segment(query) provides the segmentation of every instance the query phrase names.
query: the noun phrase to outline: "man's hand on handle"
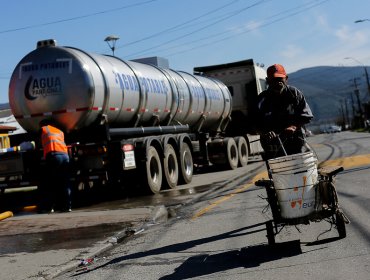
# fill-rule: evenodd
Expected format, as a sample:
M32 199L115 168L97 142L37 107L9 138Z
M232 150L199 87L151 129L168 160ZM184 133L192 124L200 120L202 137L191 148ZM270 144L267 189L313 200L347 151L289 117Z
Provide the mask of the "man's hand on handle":
M297 129L297 127L293 125L292 125L288 127L286 129L285 127L284 133L287 135L292 135Z

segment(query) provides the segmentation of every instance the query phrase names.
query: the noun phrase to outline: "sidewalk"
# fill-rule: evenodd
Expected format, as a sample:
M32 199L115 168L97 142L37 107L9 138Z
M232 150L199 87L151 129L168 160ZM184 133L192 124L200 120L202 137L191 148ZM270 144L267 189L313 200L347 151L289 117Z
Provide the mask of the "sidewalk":
M139 230L148 222L154 222L158 220L167 218L167 213L164 207L146 207L130 209L99 211L74 211L70 213L60 213L18 216L6 219L0 222L0 241L1 247L0 268L0 279L16 280L23 279L50 279L67 270L74 268L83 260L93 258L100 253L109 249L127 236ZM91 234L97 227L107 231L102 235L101 231L97 232L97 236L92 236L86 240L79 239L81 234Z

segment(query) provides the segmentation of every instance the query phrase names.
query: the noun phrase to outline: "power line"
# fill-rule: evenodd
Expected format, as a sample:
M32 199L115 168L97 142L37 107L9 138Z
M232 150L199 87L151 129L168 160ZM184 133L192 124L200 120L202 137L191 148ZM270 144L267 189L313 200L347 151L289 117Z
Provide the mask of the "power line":
M189 45L200 42L201 41L205 41L209 39L219 37L230 33L230 31L223 31L225 32L220 32L210 35L207 36L200 39L190 41L180 44L168 47L160 50L163 52L171 49L175 49L179 47L184 47L184 45ZM268 22L272 20L270 19L276 18L280 15L283 15L289 12L294 11L298 9L307 9L311 8L310 5L317 2L317 0L312 1L305 4L301 5L288 9L285 10L272 15L267 18L262 20L262 22ZM198 47L195 47L188 50L172 53L168 55L163 55L166 56L172 56L181 53L193 50L194 49L210 45L208 44L213 44L213 42L217 42L219 41L214 41L210 43L205 43L205 44ZM128 55L128 57L139 54L148 53L154 49L158 47L159 46L154 46L154 47ZM260 27L265 27L263 26L257 26L259 27L251 28L243 33L243 34L250 31L257 29ZM226 38L221 39L222 41L228 39L233 36L231 36ZM233 11L232 13L228 13L227 15L233 15L234 13ZM234 36L238 36L241 34L239 33L240 34L234 35ZM274 20L271 24L276 22Z
M136 41L129 42L123 45L117 47L117 49L135 44L164 34L178 30L182 28L190 23L195 23L193 22L209 15L225 8L239 1L240 0L234 0L230 2L206 13L186 21L182 23L166 29L153 34L140 39L134 40Z
M259 5L267 1L272 1L270 0L259 0L253 4L245 7L234 12L231 15L223 17L224 18L219 19L216 21L197 29L193 31L177 37L157 45L141 51L131 54L127 56L132 56L140 54L145 52L149 50L152 50L167 44L189 36L194 34L195 33L205 29L223 21L224 21L241 13L249 9Z
M50 22L43 23L32 25L16 28L0 31L0 34L8 33L13 32L30 29L61 23L71 21L79 20L85 18L91 17L104 14L115 12L126 9L143 5L153 2L160 1L158 0L148 0L146 1L145 1L128 5L111 9L106 10L93 13L74 17L59 20Z
M218 40L215 40L211 42L185 50L173 53L166 55L167 57L191 51L197 49L201 48L218 43L223 41L228 40L231 38L240 36L253 30L268 26L275 23L286 19L306 11L324 3L329 1L331 0L324 0L312 5L307 7L307 8L299 10L288 15L277 19L258 26L258 27L247 30L238 34L231 35ZM316 2L318 1L314 1L312 2Z

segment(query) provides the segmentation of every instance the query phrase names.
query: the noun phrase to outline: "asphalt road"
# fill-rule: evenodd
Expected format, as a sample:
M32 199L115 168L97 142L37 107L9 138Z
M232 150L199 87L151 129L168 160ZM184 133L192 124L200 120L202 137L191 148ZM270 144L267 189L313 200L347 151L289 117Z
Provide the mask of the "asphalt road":
M267 245L265 222L272 217L267 207L265 190L254 186L252 177L244 177L242 181L235 181L205 193L196 200L179 209L174 217L161 225L149 227L128 239L124 244L117 246L101 255L89 265L75 269L56 278L59 279L226 279L352 279L369 280L370 264L370 209L368 203L370 197L368 179L370 134L344 133L316 136L309 139L320 160L330 164L343 164L345 171L337 176L336 187L339 195L340 205L351 221L347 228L347 238L338 239L338 232L331 224L325 221L303 225L284 227L276 237L277 245L272 247Z
M156 196L110 200L77 209L71 213L57 213L52 215L18 214L14 217L0 222L1 264L0 279L50 279L54 276L58 279L207 279L211 278L222 279L312 279L368 279L369 265L370 207L366 204L369 199L367 169L370 165L369 158L370 134L343 132L338 134L320 135L309 138L309 142L315 150L320 161L333 165L345 165L345 172L337 176L336 184L341 206L352 222L347 228L347 238L338 240L336 229L329 230L331 225L325 221L308 225L298 225L300 232L294 227L286 227L275 237L278 245L273 248L267 246L265 221L272 217L267 207L265 190L254 186L255 175L265 171L263 163L258 161L233 171L213 172L196 175L192 183L175 191L168 191Z
M262 161L257 161L245 167L235 170L216 172L205 172L194 176L193 181L188 185L180 186L175 190L164 191L160 194L152 196L138 197L127 196L124 192L110 193L102 192L98 194L98 199L89 199L74 208L72 213L37 214L35 207L23 207L27 205L34 205L36 197L33 190L28 190L24 192L10 192L0 197L0 205L1 211L10 210L14 211L14 217L0 221L0 279L14 280L23 279L50 279L68 270L74 269L79 265L126 241L128 236L139 234L154 225L159 225L176 216L178 211L185 205L193 203L202 198L205 194L228 184L234 184L243 180L247 174L257 172L263 165Z

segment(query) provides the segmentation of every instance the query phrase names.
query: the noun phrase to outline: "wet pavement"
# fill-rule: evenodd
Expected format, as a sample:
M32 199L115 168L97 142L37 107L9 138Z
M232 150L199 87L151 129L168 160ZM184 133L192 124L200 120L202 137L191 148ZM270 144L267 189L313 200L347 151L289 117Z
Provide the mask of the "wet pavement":
M62 271L73 268L83 260L89 258L109 249L116 244L118 240L139 229L146 223L151 220L156 207L140 207L142 208L101 211L92 211L76 210L70 213L36 214L22 215L9 218L0 222L0 267L0 279L51 279Z
M244 167L237 170L209 175L203 181L196 178L188 185L179 187L175 190L164 191L156 195L136 197L130 197L123 194L98 195L94 194L94 197L99 197L99 201L89 199L81 203L70 213L37 214L37 208L33 206L37 195L33 189L19 194L12 193L0 195L0 213L9 210L14 211L14 216L0 222L0 273L0 279L50 279L65 271L75 268L84 260L94 257L111 248L133 234L140 232L149 225L160 223L167 220L172 214L172 210L184 204L201 196L212 188L225 185L229 182L227 178L243 178L247 172Z
M110 224L98 225L80 228L55 230L45 232L29 233L26 236L23 234L0 236L0 244L2 244L0 248L0 255L19 253L30 253L41 252L51 250L84 248L102 239L110 237L115 232L119 232L123 228L128 227L132 224L126 223L119 223L117 224Z
M208 184L186 188L181 186L176 190L165 191L160 194L140 197L115 197L120 199L114 200L110 198L103 199L98 203L77 207L71 213L59 212L48 214L37 214L37 206L25 206L35 204L35 197L34 190L16 195L15 193L5 194L0 200L8 202L2 204L2 212L6 209L14 211L14 216L0 222L0 267L0 279L50 279L64 271L74 268L84 260L91 258L113 247L118 242L133 234L142 230L148 224L157 223L168 218L167 209L180 205L190 197L208 190L212 186Z
M135 215L145 220L150 211L157 205L177 205L189 195L203 192L209 189L211 185L207 185L164 192L153 196L135 197L127 197L123 199L106 201L83 208L77 208L71 213L37 214L37 206L22 206L20 201L13 204L13 209L15 216L11 219L6 219L0 223L0 245L0 254L29 253L39 252L56 249L72 249L83 248L107 237L114 235L115 232L132 227L131 223L123 221L122 215L126 216L128 221L135 220ZM33 203L32 199L33 195L32 190L28 199L23 199L24 203ZM9 196L8 202L12 199ZM151 205L147 208L145 205Z

